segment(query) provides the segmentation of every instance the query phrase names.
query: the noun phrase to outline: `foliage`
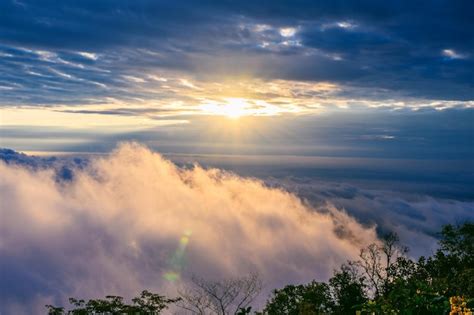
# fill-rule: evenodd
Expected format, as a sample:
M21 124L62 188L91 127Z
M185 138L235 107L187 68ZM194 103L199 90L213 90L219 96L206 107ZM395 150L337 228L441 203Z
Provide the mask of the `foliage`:
M166 309L170 303L174 303L180 300L179 298L175 299L169 299L163 296L144 290L139 296L132 299L132 304L125 304L122 297L118 296L108 296L104 299L92 299L86 302L85 300L80 299L70 298L69 301L74 307L66 312L63 307L57 307L50 305L46 305L49 315L61 315L66 314L77 315L100 314L160 314L162 310Z
M341 265L340 270L335 272L333 277L329 281L334 299L333 313L342 315L346 314L350 315L354 314L357 307L367 301L367 294L366 290L365 277L360 274L353 263Z
M400 256L392 263L388 263L382 271L384 284L371 301L365 304L362 310L385 314L447 314L450 309L450 301L458 301L451 296L474 296L474 275L473 270L474 248L474 224L468 222L458 226L447 225L441 231L439 243L440 247L434 255L428 258L422 257L416 262L404 256Z
M264 314L289 314L293 315L320 314L353 314L357 312L361 314L403 314L410 315L447 314L451 310L451 314L470 314L468 310L474 306L474 236L474 223L468 222L457 226L447 225L440 232L439 249L432 257L421 257L417 262L407 257L408 249L399 244L398 236L392 233L383 236L381 242L372 244L361 250L360 260L350 262L341 266L329 281L330 296L324 296L326 309L322 311L318 303L307 303L303 295L307 287L303 285L290 285L275 291L265 307ZM325 283L316 283L324 287Z
M460 296L454 296L449 299L449 301L451 306L450 315L472 315L471 309L468 306L468 304L465 298Z
M474 223L468 223L458 226L447 225L442 229L440 242L440 249L436 252L434 256L427 258L423 265L431 280L431 285L441 294L448 296L467 296L474 297Z
M305 285L289 285L281 289L273 291L273 295L267 304L263 312L264 314L273 315L292 315L305 314L309 315L326 314L333 308L333 302L332 300L329 286L325 283L321 283L314 281Z

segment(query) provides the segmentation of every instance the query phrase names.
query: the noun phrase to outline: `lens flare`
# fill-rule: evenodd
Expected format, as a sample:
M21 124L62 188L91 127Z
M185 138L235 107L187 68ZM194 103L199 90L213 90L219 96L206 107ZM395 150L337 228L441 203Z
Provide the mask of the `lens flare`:
M186 264L185 253L186 255L186 249L189 243L192 232L191 230L186 230L180 238L178 247L174 253L169 260L169 266L168 270L163 274L163 278L170 282L174 282L180 280L181 276L181 272L184 268Z

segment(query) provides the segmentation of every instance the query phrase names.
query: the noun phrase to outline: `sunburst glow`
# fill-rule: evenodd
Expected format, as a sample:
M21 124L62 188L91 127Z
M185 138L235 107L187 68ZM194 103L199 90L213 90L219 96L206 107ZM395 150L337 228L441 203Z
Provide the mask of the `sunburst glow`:
M235 119L237 119L242 116L249 115L253 113L252 109L252 105L248 103L248 101L242 98L226 98L225 102L221 103L213 102L204 104L201 106L201 110L206 113L214 115L220 115Z

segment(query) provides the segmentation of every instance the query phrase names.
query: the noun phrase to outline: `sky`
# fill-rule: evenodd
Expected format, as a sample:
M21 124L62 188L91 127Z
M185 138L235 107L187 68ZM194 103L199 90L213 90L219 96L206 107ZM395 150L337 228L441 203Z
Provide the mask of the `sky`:
M472 3L468 1L384 1L295 1L181 1L174 3L167 1L44 1L15 1L2 1L0 32L1 101L9 124L59 124L78 125L83 119L94 125L155 124L178 122L187 116L213 114L242 115L311 114L333 109L409 108L416 109L471 108L473 98L473 73Z
M74 148L80 151L108 151L104 148L91 148L94 139L156 130L174 136L173 142L192 141L196 123L220 129L219 123L203 121L217 115L236 119L241 116L290 118L315 117L313 122L306 120L302 123L317 125L321 116L337 113L337 120L350 120L354 112L366 117L368 125L379 128L379 120L393 120L393 112L403 112L398 124L419 119L435 130L441 120L451 121L450 108L459 112L465 123L472 121L474 53L472 3L468 1L385 1L215 1L106 1L33 1L7 0L0 3L0 103L2 107L2 146L25 151L69 151L72 144L83 144L89 148ZM63 135L54 139L24 135L25 130L40 134L47 132ZM275 121L257 123L263 128L277 129L285 124ZM383 129L377 137L393 137ZM185 130L178 135L171 134L177 129ZM420 112L428 112L424 118Z
M0 275L0 314L41 314L44 303L63 302L69 295L134 294L145 287L172 293L178 283L163 277L171 273L184 283L192 273L221 277L258 270L271 288L312 279L325 280L340 263L357 257L358 249L389 231L396 231L415 257L431 254L436 246L436 233L442 225L474 218L474 3L468 0L390 1L223 0L219 1L104 0L60 1L0 0ZM31 231L23 230L26 221ZM128 224L130 232L121 233Z

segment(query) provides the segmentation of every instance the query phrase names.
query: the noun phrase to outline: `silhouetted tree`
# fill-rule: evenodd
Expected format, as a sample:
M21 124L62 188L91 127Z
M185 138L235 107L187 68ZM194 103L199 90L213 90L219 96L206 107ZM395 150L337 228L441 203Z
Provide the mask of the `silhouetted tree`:
M445 314L449 306L448 298L438 294L429 284L427 280L426 272L413 261L406 257L398 257L396 261L392 263L387 272L391 282L385 288L383 294L372 301L372 310L376 310L376 313L389 314L396 314L400 313L413 314Z
M474 256L474 223L467 222L457 226L448 225L442 228L439 243L440 247L433 257L426 258L421 256L416 263L403 255L398 255L395 261L387 263L387 267L383 266L384 270L382 281L383 285L374 299L365 304L363 309L384 314L398 313L407 314L446 314L450 309L450 298L458 296L463 297L467 307L474 303L472 299L474 295L474 268L473 264ZM370 262L363 265L363 267L371 266Z
M80 299L70 298L69 301L74 307L66 312L64 307L57 307L50 305L46 305L49 315L61 315L65 314L78 315L101 314L147 314L154 315L159 314L171 304L180 300L180 298L172 299L144 290L138 297L133 298L131 304L125 304L122 297L118 296L108 296L104 299L92 299L87 301Z
M366 290L365 277L359 273L355 264L351 263L341 265L340 270L336 271L333 276L329 281L334 300L333 314L343 314L353 315L360 305L361 305L367 301L367 295Z
M372 243L365 248L361 249L360 255L360 259L357 263L362 269L369 284L369 290L373 291L373 294L375 298L385 293L390 283L393 279L388 271L392 265L399 257L403 257L409 250L405 247L400 245L398 236L394 233L388 233L382 237L381 244Z
M313 315L328 314L334 306L331 295L329 286L325 283L321 283L314 281L305 285L289 285L281 289L274 290L272 296L268 302L262 314L273 315L300 315L298 314Z
M262 288L262 282L257 274L250 274L250 275L238 278L216 281L210 281L194 276L191 284L184 287L179 293L182 299L178 304L179 306L193 314L198 314L203 315L208 314L227 315L248 314L250 305L260 292Z
M474 223L470 222L465 223L457 226L449 225L444 226L441 232L440 247L437 251L434 256L424 259L419 262L420 267L424 268L428 274L430 283L439 293L448 296L469 296L474 297Z

